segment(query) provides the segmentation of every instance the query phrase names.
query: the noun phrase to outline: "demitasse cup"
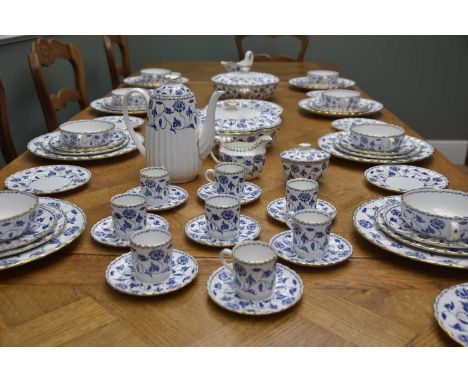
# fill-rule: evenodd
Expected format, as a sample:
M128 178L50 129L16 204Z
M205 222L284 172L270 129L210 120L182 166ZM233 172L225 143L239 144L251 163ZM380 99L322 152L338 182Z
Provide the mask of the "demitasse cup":
M115 130L115 125L111 122L95 120L78 120L65 123L59 126L60 134L60 141L63 145L75 148L87 148L107 145L110 141Z
M245 177L245 169L243 165L231 162L221 162L216 165L214 170L210 169L206 170L205 175L206 180L211 183L218 194L229 194L240 198L244 195ZM214 176L214 179L211 179L210 176Z
M167 202L169 198L170 186L170 177L167 169L163 167L149 167L141 169L140 173L140 182L141 192L147 199L147 204L153 206L160 206Z
M128 240L133 232L141 230L146 226L146 197L142 195L130 194L120 194L111 198L111 204L114 230L121 239Z
M208 197L205 201L205 214L207 230L208 235L217 239L227 239L236 236L238 233L240 217L240 199L231 195L215 195Z
M444 190L428 189L418 189L407 192L402 196L401 209L403 219L412 229L424 235L450 241L468 241L468 193L449 189Z
M163 80L164 80L165 75L172 73L170 69L160 68L147 68L145 69L141 69L140 71L140 75L143 81L146 82L159 82Z
M404 140L406 135L404 129L398 126L389 124L366 124L364 125L354 126L350 128L350 139L351 145L357 148L365 150L374 151L385 152L397 150L400 147Z
M329 108L338 109L349 109L358 106L360 99L360 93L356 91L343 89L336 89L332 90L326 90L322 91L321 95L321 99L322 105Z
M293 212L288 211L286 222L289 227L293 232L293 247L296 254L305 259L317 259L325 256L328 243L328 239L332 222L332 217L324 212L312 209Z
M339 75L339 73L335 71L325 70L312 70L307 72L307 76L310 83L315 84L334 84L338 81Z
M128 99L128 106L134 108L141 108L146 107L146 101L144 97L141 93L133 92L136 90L143 90L136 88L118 88L111 91L112 97L112 103L116 106L123 106L124 98L127 93L131 93Z
M39 204L39 198L35 195L30 193L19 191L5 190L0 192L0 241L8 240L16 238L20 236L27 231L31 224L35 221L37 208Z
M159 229L151 229L149 230L144 230L133 233L130 238L130 244L135 274L136 278L145 283L160 283L167 279L171 273L172 247L172 235L167 231Z
M317 181L311 179L301 178L295 178L287 181L286 186L286 209L293 212L308 209L314 209L316 205L319 187Z
M232 273L237 294L241 298L251 300L263 300L271 297L274 290L276 277L275 272L275 265L277 260L277 256L273 247L268 243L257 241L246 241L236 245L232 250L226 248L220 252L219 258L221 263ZM223 257L230 255L232 259L232 264L228 264Z

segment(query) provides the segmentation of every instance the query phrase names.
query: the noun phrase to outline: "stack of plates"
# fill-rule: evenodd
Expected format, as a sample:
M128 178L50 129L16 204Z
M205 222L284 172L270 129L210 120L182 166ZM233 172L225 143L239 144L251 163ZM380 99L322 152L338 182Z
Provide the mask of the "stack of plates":
M42 197L39 200L39 204L34 224L24 234L17 238L3 241L0 241L0 270L6 269L28 263L34 261L51 254L66 246L78 237L84 229L86 222L86 218L84 213L79 207L72 203L57 199Z
M59 132L55 132L42 135L32 140L28 144L29 151L38 156L53 159L69 161L95 160L119 156L136 150L136 146L126 130L116 129L110 142L105 146L96 146L89 148L79 148L64 146L61 141ZM143 141L141 134L136 133L139 138Z
M353 147L350 142L349 136L349 132L344 131L327 134L319 138L317 142L320 148L334 156L358 162L374 164L389 164L408 163L422 160L432 156L434 149L432 145L425 141L414 137L406 136L401 146L398 150L387 152L383 152L369 151Z
M301 76L303 77L292 78L287 82L292 86L300 89L311 90L323 90L330 89L347 88L351 87L355 85L355 81L350 79L342 78L338 78L337 82L333 84L320 84L311 82L307 76Z
M355 212L353 218L354 224L359 233L365 238L374 244L392 253L414 260L443 266L461 268L468 268L468 242L464 241L452 242L441 239L436 239L424 236L411 229L403 220L401 216L401 197L397 197L392 196L369 201L361 205Z
M124 84L130 87L137 87L149 89L153 89L161 85L163 83L161 82L146 81L141 75L138 76L134 76L128 77L123 80ZM179 83L184 84L188 82L190 80L186 77L181 77L178 81Z
M90 107L94 110L102 113L122 115L123 113L123 108L121 105L117 105L112 102L112 97L103 97L105 98L100 98L91 102ZM145 115L147 110L146 106L129 106L128 111L130 115Z

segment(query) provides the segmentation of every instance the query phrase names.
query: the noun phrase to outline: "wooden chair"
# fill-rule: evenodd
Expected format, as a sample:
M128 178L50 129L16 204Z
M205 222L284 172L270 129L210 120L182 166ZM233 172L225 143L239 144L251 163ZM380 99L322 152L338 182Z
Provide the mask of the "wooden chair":
M120 86L122 77L128 77L131 73L128 46L126 38L124 36L118 35L112 36L106 35L103 36L104 40L104 44L111 77L112 87L116 88ZM112 44L116 44L120 51L121 55L121 59L122 65L118 65L115 57Z
M78 102L82 111L89 104L85 79L83 64L80 52L74 45L51 39L40 38L33 43L31 51L28 56L30 69L39 98L47 126L48 130L52 131L58 128L58 120L55 112L63 108L71 102ZM55 63L56 59L64 59L69 61L73 67L76 89L60 89L57 94L50 94L47 87L41 67L48 67Z
M13 160L18 156L14 143L11 136L11 132L9 127L6 98L3 83L0 78L0 148L6 163L9 163Z
M272 57L271 55L264 53L255 54L255 61L266 61L289 62L303 62L304 58L308 45L309 41L309 37L305 35L295 35L290 37L296 38L300 40L301 44L300 50L297 59L286 55L281 55ZM239 56L239 60L243 60L245 53L242 43L243 39L250 36L237 35L235 38L237 48ZM267 36L273 38L282 37L280 36Z

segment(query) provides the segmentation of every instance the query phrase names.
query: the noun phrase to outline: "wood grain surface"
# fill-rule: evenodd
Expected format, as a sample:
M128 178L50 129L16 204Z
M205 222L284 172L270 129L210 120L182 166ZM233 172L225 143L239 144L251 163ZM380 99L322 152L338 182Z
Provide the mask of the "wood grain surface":
M353 211L364 201L391 194L365 183L363 172L368 166L335 158L331 158L329 171L320 186L319 197L332 203L339 211L331 230L352 242L354 253L350 260L340 265L323 269L311 269L292 266L303 279L305 287L303 298L297 306L280 314L266 317L241 316L224 310L210 301L206 288L207 278L219 266L217 249L196 244L185 237L184 226L188 220L203 213L204 206L195 193L205 180L200 176L193 181L182 185L190 194L189 201L180 208L159 213L169 221L175 247L193 254L199 263L199 275L191 285L175 293L160 297L140 298L119 294L106 284L104 273L108 264L117 256L127 251L97 244L90 237L90 228L99 220L111 214L110 197L139 185L139 169L145 166L144 158L136 152L115 159L80 163L92 172L91 182L84 187L55 196L75 203L84 209L89 223L81 237L61 251L34 263L0 272L0 345L104 346L122 345L135 346L369 346L448 346L454 344L438 326L433 317L433 300L442 289L467 280L468 270L442 268L401 258L369 243L355 231L352 221ZM288 87L287 79L303 75L312 68L335 68L331 65L312 63L256 63L254 69L279 75L281 81L272 100L284 108L283 123L277 139L268 153L264 171L254 182L263 189L260 200L242 207L242 213L257 219L263 228L259 240L268 241L275 234L288 229L267 216L266 207L270 201L284 195L285 187L279 153L302 142L311 142L315 148L317 138L334 130L328 119L305 114L299 111L297 103L306 93ZM211 77L223 69L217 62L159 62L159 66L168 67L190 78L189 86L196 93L198 107L205 106L212 91ZM432 159L416 164L438 171L447 176L453 189L468 190L467 177L437 151ZM0 180L19 170L55 162L24 153L0 171ZM410 135L419 135L385 108L375 118L404 126ZM100 115L86 108L73 119L93 118ZM209 159L203 163L203 171L215 164ZM379 94L371 94L377 101Z

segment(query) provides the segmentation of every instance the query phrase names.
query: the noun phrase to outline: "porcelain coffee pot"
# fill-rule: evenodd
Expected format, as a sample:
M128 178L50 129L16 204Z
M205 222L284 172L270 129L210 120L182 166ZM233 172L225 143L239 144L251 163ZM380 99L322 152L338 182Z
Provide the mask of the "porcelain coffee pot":
M196 106L195 94L186 86L179 83L179 76L171 74L165 77L166 83L156 88L148 95L146 91L137 89L126 94L123 103L124 120L131 137L139 150L145 156L148 167L164 167L168 170L171 183L183 183L194 179L199 173L202 161L208 156L211 151L215 135L215 118L216 104L219 98L224 92L215 90L211 97L207 109L205 124L200 123ZM128 116L128 97L136 92L142 94L146 99L148 120L146 131L145 147L135 133Z

